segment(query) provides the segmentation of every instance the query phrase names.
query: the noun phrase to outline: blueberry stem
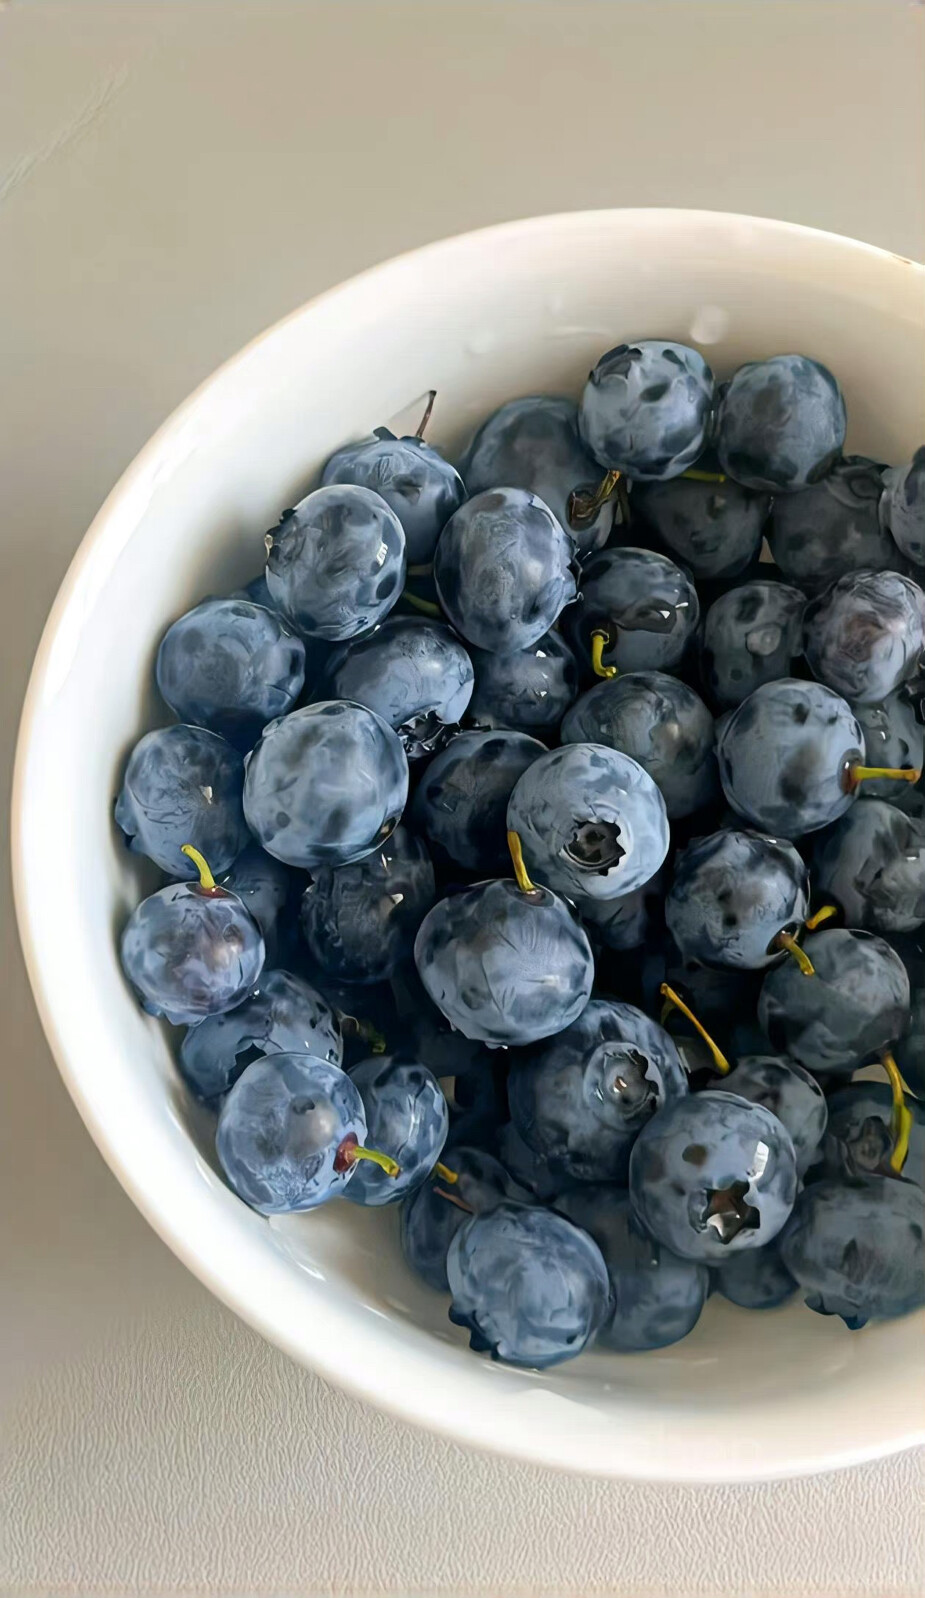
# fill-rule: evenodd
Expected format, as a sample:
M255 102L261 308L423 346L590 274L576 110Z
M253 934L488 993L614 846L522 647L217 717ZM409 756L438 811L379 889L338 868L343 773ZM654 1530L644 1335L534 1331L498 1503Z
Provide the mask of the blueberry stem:
M435 1195L454 1205L466 1213L470 1215L475 1213L472 1207L452 1193L449 1193L440 1188L435 1187L433 1191Z
M908 781L910 783L917 783L923 774L921 768L885 768L871 767L852 763L847 767L846 774L848 792L853 791L862 781L884 779Z
M418 440L422 440L432 414L437 391L432 388L428 393L428 397L425 409L416 431L415 436Z
M603 679L612 679L618 675L618 671L615 666L603 664L603 652L610 644L610 634L603 629L595 629L591 635L591 659L592 667L596 675Z
M796 962L805 978L815 976L815 969L805 951L801 948L793 934L787 931L781 931L773 941L773 946L788 953Z
M422 564L411 565L407 567L407 575L414 577L424 577L431 576L433 572L433 563L420 563Z
M437 604L414 595L405 588L403 596L407 603L422 613L437 618L441 617L441 610Z
M459 1179L458 1173L454 1171L438 1160L434 1167L434 1171L439 1178L450 1185L456 1184Z
M730 1062L692 1011L669 984L662 983L659 990L662 997L668 1002L669 1006L676 1008L690 1022L706 1044L712 1056L717 1069L723 1075L728 1074L731 1068Z
M726 475L722 473L706 471L692 468L681 474L682 478L696 482L721 484L727 481Z
M519 888L523 893L536 893L536 888L528 873L524 862L521 841L517 832L510 829L507 833L507 842L513 865L515 877Z
M389 1178L396 1179L401 1172L401 1166L391 1157L379 1150L371 1149L359 1144L355 1139L349 1137L344 1139L337 1151L334 1168L340 1160L340 1169L347 1169L361 1159L366 1159L377 1165Z
M368 1043L374 1056L386 1053L387 1043L386 1037L371 1023L367 1020L339 1011L337 1017L342 1031L349 1028L350 1032L361 1040Z
M612 498L622 477L621 471L613 470L606 473L595 490L573 490L568 499L567 506L567 517L570 527L581 528L589 524L605 504Z
M199 873L200 881L200 887L207 892L214 892L217 886L213 875L203 855L193 846L185 843L181 848L181 852L192 861Z
M891 1170L898 1175L902 1172L908 1153L912 1116L905 1101L905 1086L900 1072L891 1051L887 1050L881 1055L881 1062L891 1085L892 1095L891 1133L894 1145L889 1164Z
M816 931L820 925L836 916L838 911L836 906L829 904L823 906L804 922L805 931L812 932Z

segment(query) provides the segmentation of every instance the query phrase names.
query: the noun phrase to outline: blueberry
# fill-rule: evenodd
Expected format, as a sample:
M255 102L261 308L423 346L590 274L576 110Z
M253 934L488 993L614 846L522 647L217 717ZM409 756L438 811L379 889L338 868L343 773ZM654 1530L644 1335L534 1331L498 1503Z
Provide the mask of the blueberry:
M846 409L841 391L830 371L822 364L802 355L782 355L741 366L725 387L717 415L716 446L723 471L743 485L754 489L787 492L803 489L823 478L841 453L846 431Z
M610 900L600 900L589 897L575 900L576 908L594 940L608 948L621 952L636 949L651 939L658 924L658 917L664 895L661 873L657 873L646 884L619 898Z
M925 445L916 451L908 465L896 468L889 468L883 472L884 491L880 504L880 513L884 526L889 530L895 543L906 557L919 566L925 565Z
M626 1354L670 1346L689 1334L699 1318L709 1290L708 1267L679 1257L648 1236L634 1219L628 1194L616 1187L585 1185L559 1195L554 1208L590 1235L600 1248L609 1275L612 1309L599 1335L600 1344Z
M474 647L506 655L532 646L553 626L563 608L575 598L575 541L539 496L522 489L501 487L475 495L454 514L440 536L434 562L434 578L440 602L457 631Z
M579 601L563 620L574 648L590 663L592 633L602 630L607 636L602 658L605 665L612 665L622 672L669 670L679 663L699 623L699 602L693 584L677 566L665 556L644 548L611 547L594 556L583 569Z
M446 522L465 500L466 490L460 474L436 449L414 436L397 438L386 429L378 429L375 437L338 450L326 464L321 477L322 485L353 484L373 491L385 501L401 522L405 537L408 561L413 564L430 562L440 533Z
M540 1202L545 1203L553 1199L561 1190L561 1178L553 1175L544 1159L524 1141L513 1122L509 1121L501 1126L497 1139L498 1154L505 1168L512 1178Z
M320 993L299 977L283 970L264 970L254 991L232 1011L208 1017L188 1029L180 1048L179 1061L182 1074L197 1098L207 1102L220 1100L254 1058L270 1054L308 1054L338 1066L343 1062L343 1041L335 1015Z
M925 1101L925 984L920 979L912 990L909 1021L904 1035L896 1042L894 1050L896 1060L903 1077L911 1091Z
M379 716L364 707L344 701L324 701L296 711L267 727L247 762L243 807L251 830L268 853L288 864L306 869L347 864L363 858L391 835L404 809L408 790L408 765L399 737Z
M631 1148L641 1129L662 1106L687 1093L687 1079L677 1050L669 1034L634 1006L611 1000L592 1000L575 1022L545 1045L513 1063L508 1085L511 1120L525 1142L535 1150L553 1176L565 1181L626 1183Z
M894 1180L890 1164L895 1147L892 1126L892 1094L890 1086L883 1082L859 1080L852 1083L832 1094L828 1102L828 1126L822 1151L822 1172L825 1176L851 1182L876 1176ZM925 1105L907 1097L906 1106L911 1118L908 1152L902 1171L903 1178L925 1188Z
M718 731L717 752L721 782L728 802L739 815L768 833L785 838L797 838L837 820L855 801L855 789L850 770L862 761L863 733L848 704L830 689L818 683L783 679L762 684L731 715Z
M146 855L173 878L189 880L197 876L197 869L181 851L184 844L194 845L206 858L217 876L227 872L250 840L242 806L244 766L241 754L220 736L204 729L180 724L150 731L136 743L127 764L122 788L115 806L115 819L135 853Z
M162 639L156 662L156 682L163 698L181 720L206 727L246 750L252 746L267 722L290 711L302 690L305 674L304 645L274 612L244 599L207 599L173 623Z
M326 673L322 697L351 700L374 711L398 733L409 759L419 758L444 746L467 710L474 686L474 667L465 649L448 626L418 617L393 616L371 634L332 656Z
M577 1018L589 998L594 974L593 959L587 937L563 900L541 887L525 893L513 881L501 879L486 882L439 902L424 919L415 942L415 961L426 991L448 1020L469 1038L495 1045L530 1043L563 1030Z
M729 1301L745 1309L765 1310L777 1307L793 1296L797 1289L797 1283L780 1259L779 1238L761 1248L733 1255L716 1268L714 1277L717 1291Z
M358 1088L338 1066L306 1054L283 1053L266 1056L249 1064L223 1101L215 1140L218 1157L232 1190L252 1208L266 1215L310 1210L343 1191L359 1164L353 1152L366 1136L365 1116Z
M478 1352L489 1352L495 1360L541 1370L577 1356L591 1342L608 1316L610 1291L606 1267L597 1245L588 1235L556 1212L506 1201L465 1221L454 1236L447 1255L447 1275L453 1299L449 1319L470 1329L470 1346Z
M548 632L529 648L509 654L497 654L475 649L470 651L475 674L475 688L469 707L470 717L482 728L512 727L542 735L557 726L579 692L578 666L573 652L557 632Z
M548 752L543 744L524 733L501 730L462 733L428 764L412 804L415 824L435 847L464 869L494 873L504 870L509 862L506 838L507 805L516 782L536 759Z
M658 943L646 950L642 973L643 1000L649 1009L657 1012L662 1002L660 987L665 982L682 994L702 1022L722 1024L724 1029L753 1017L761 979L760 973L745 968L707 967L685 957L667 932Z
M792 844L759 833L726 829L695 840L678 854L665 908L667 926L683 955L706 964L758 969L782 957L780 933L793 933L803 924L809 908L809 877L805 864Z
M292 897L294 880L288 868L268 854L256 844L250 843L237 858L230 873L223 876L221 885L231 890L241 899L257 924L264 939L268 961L275 963L277 955L286 944L287 930L284 913Z
M494 1208L505 1199L523 1200L529 1197L494 1157L483 1150L461 1146L453 1149L452 1168L458 1181L450 1186L437 1179L423 1184L401 1205L401 1247L406 1262L432 1287L439 1291L448 1291L446 1263L448 1247L466 1219L466 1208L477 1214Z
M826 1100L819 1083L806 1069L794 1061L766 1055L747 1055L740 1057L735 1067L723 1080L724 1090L761 1105L773 1113L789 1132L794 1146L798 1176L803 1177L816 1156L825 1131L828 1115Z
M672 1101L647 1123L634 1144L630 1159L629 1185L633 1209L639 1221L653 1236L682 1257L715 1264L731 1253L761 1247L779 1233L792 1209L797 1183L794 1149L789 1133L776 1116L762 1106L723 1091L708 1090Z
M647 883L663 863L668 849L669 833L664 801L654 782L636 761L600 744L573 743L546 754L529 766L514 788L508 807L507 826L520 837L528 870L543 883L572 898L615 899Z
M606 544L613 525L613 504L607 501L585 526L569 520L571 495L595 490L601 475L597 464L586 452L578 431L578 408L572 400L560 397L530 396L505 403L485 421L474 436L459 465L471 496L501 484L532 491L548 505L561 524L575 533L581 557Z
M731 481L705 482L679 478L669 482L641 484L633 489L632 506L655 531L670 553L685 565L696 579L717 579L737 576L757 559L771 502L766 494L755 494Z
M333 485L316 489L282 517L279 527L271 532L266 574L268 590L275 604L295 627L311 636L331 640L352 639L384 619L402 594L406 575L405 536L398 517L381 496L364 487Z
M925 593L911 579L894 571L862 571L843 576L807 607L804 618L805 655L813 672L823 683L853 702L878 703L919 671L925 644Z
M854 704L852 708L864 735L865 763L873 767L922 769L925 764L925 730L904 688L889 695L880 703ZM904 809L909 800L910 785L906 780L895 778L881 778L867 781L864 788L865 797L889 800Z
M603 744L633 758L659 787L670 820L682 818L718 797L719 787L714 751L714 719L696 693L678 679L660 672L630 672L596 684L580 697L562 721L562 742Z
M241 901L225 889L175 882L144 899L133 912L121 937L121 959L125 973L149 1014L164 1016L175 1025L190 1025L239 1005L258 982L265 959L265 948L259 929Z
M433 1073L417 1061L390 1056L364 1060L351 1071L351 1079L363 1102L370 1145L392 1157L400 1166L398 1177L391 1177L373 1161L361 1161L344 1197L359 1204L378 1207L404 1199L424 1182L436 1164L446 1141L449 1119L446 1101Z
M437 896L433 869L425 844L400 825L383 844L363 859L352 864L317 870L302 899L301 925L311 956L320 970L339 981L368 984L388 980L400 962L410 956L418 926Z
M803 946L816 974L806 978L792 960L770 970L764 980L758 1004L758 1018L775 1051L788 1055L815 1074L830 1072L850 1073L893 1043L906 1030L910 1001L910 982L903 962L882 938L865 932L834 928L806 936Z
M869 1318L892 1318L925 1304L925 1251L923 1247L925 1196L917 1185L894 1180L874 1179L854 1186L829 1179L806 1188L798 1199L780 1244L782 1262L800 1284L807 1306L821 1314L840 1314L851 1329L862 1327Z
M802 656L805 597L798 589L777 582L753 581L731 590L717 598L707 611L702 632L701 667L704 684L715 703L724 708L737 706L761 684L791 675L795 662Z
M658 481L679 476L702 454L707 442L714 401L714 381L712 371L697 351L678 343L647 339L632 345L622 344L605 353L592 371L583 391L579 412L579 426L584 445L605 470L617 470L635 480Z
M819 892L839 905L849 926L881 932L913 931L925 922L925 822L907 815L884 800L864 799L822 836L813 852L813 879Z
M880 527L879 504L883 486L880 466L863 456L850 456L837 461L823 479L798 494L780 495L774 500L767 536L772 556L785 578L813 595L843 575L862 569L895 566L897 553L888 533Z

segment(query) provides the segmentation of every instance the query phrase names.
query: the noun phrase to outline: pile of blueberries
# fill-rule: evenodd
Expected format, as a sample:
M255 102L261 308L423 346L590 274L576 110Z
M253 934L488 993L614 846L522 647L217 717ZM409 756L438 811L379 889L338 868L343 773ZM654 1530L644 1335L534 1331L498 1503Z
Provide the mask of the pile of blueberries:
M506 403L481 425L456 468L423 438L378 431L335 452L314 488L265 537L266 567L245 590L205 600L167 628L156 659L157 688L178 721L146 733L129 756L115 817L130 843L170 879L135 909L121 937L122 965L145 1010L184 1028L177 1064L192 1093L216 1112L216 1156L232 1191L263 1216L306 1210L337 1198L372 1207L399 1203L402 1251L480 1352L539 1369L599 1345L625 1352L665 1347L691 1332L711 1291L747 1308L770 1309L799 1291L811 1309L857 1326L925 1304L925 798L924 789L925 447L899 468L844 453L846 405L835 377L816 360L791 354L748 363L719 385L698 351L670 341L644 340L605 353L579 400L533 396Z

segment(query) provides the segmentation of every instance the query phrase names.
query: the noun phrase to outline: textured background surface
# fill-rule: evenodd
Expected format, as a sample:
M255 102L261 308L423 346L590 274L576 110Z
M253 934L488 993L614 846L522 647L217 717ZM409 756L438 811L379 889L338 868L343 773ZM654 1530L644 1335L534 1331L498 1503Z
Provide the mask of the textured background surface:
M913 257L925 255L925 8L899 0L703 4L659 0L397 4L32 4L0 2L0 488L2 737L9 750L32 652L59 579L97 505L145 437L192 386L247 337L317 290L398 249L471 226L531 212L614 204L688 204L773 214L855 235ZM58 1080L35 1021L9 916L4 914L3 1069L0 1084L0 1590L94 1592L582 1594L910 1598L925 1587L925 1458L911 1455L827 1478L747 1489L658 1489L578 1481L474 1456L364 1410L290 1364L211 1300L147 1229L97 1157Z

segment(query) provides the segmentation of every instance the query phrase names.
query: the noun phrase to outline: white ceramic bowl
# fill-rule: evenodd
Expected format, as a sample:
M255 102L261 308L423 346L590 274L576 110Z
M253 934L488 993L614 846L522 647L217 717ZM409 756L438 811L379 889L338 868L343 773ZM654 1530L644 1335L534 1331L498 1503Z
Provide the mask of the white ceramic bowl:
M41 1018L66 1083L101 1151L133 1199L176 1254L230 1307L293 1356L353 1393L444 1436L551 1466L612 1476L692 1481L767 1478L843 1465L899 1450L925 1438L924 1317L914 1316L855 1334L796 1305L762 1316L712 1299L694 1333L676 1348L633 1358L594 1352L544 1376L510 1370L473 1355L446 1317L446 1302L411 1277L396 1246L396 1214L342 1205L269 1224L236 1200L216 1174L207 1124L178 1085L164 1031L139 1011L120 973L115 934L142 891L139 864L119 845L111 809L127 749L158 716L151 684L155 648L166 623L206 593L227 591L260 570L265 528L310 485L327 453L437 387L434 440L452 448L500 401L531 391L576 392L598 354L625 338L660 335L698 344L721 376L746 359L795 349L823 359L844 383L850 419L849 448L900 461L925 437L924 272L913 263L849 240L771 221L709 213L637 210L563 215L514 223L438 243L377 267L301 308L234 357L167 421L124 475L86 535L54 606L38 653L22 722L13 807L15 880L22 939Z

